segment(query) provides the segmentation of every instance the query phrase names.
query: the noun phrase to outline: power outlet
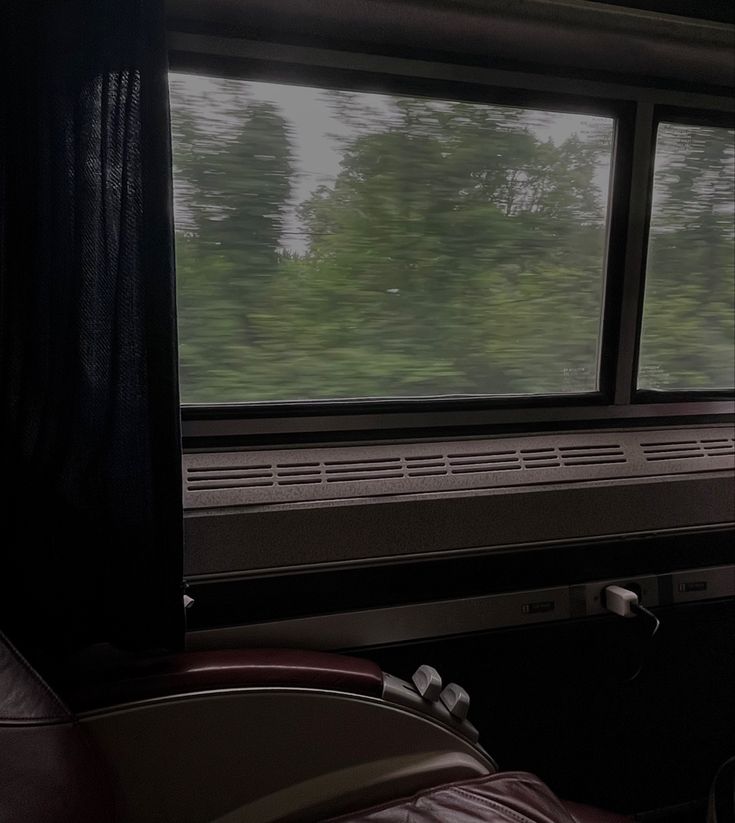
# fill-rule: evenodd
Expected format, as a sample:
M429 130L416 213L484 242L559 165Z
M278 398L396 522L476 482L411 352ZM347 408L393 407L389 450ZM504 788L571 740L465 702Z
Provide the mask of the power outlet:
M656 576L646 576L647 577L620 578L594 582L575 587L576 599L579 606L578 611L587 616L600 615L606 613L604 602L604 591L607 586L612 585L628 588L636 593L641 604L647 607L654 607L659 605L659 599L658 580Z

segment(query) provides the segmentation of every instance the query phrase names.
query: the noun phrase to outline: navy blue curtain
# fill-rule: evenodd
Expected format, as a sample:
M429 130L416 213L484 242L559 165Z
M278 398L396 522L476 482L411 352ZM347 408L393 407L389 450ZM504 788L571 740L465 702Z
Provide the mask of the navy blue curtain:
M0 382L3 484L0 502L0 627L27 649L59 655L99 640L127 647L176 648L183 639L181 470L174 281L170 146L164 16L159 0L60 0L11 3L2 13L3 74L0 80Z

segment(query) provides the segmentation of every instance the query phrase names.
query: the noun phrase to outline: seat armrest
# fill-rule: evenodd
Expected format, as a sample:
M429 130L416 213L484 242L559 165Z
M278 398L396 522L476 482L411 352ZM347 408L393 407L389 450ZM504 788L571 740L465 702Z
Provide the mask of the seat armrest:
M287 687L323 689L379 697L383 688L383 672L377 665L367 660L323 652L288 649L227 649L218 651L189 652L156 657L138 658L94 674L87 672L85 678L67 687L66 697L76 712L143 700L211 690L252 687Z

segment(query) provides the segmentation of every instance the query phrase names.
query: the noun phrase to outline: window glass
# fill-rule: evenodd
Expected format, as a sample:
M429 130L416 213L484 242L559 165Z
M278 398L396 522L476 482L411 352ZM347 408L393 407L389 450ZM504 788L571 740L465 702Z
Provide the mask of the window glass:
M658 130L638 381L639 389L686 390L728 388L735 385L735 237L734 229L735 132L731 129L662 123Z
M365 93L174 74L170 78L175 189L181 380L183 402L237 402L335 398L539 394L594 391L597 387L607 205L614 121L608 118L415 97Z

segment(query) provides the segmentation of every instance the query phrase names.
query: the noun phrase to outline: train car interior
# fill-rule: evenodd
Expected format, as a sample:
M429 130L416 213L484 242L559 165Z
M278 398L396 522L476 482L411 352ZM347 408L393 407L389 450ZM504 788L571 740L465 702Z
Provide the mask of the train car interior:
M735 823L735 6L714 0L5 0L0 9L0 396L4 475L0 515L0 823Z

